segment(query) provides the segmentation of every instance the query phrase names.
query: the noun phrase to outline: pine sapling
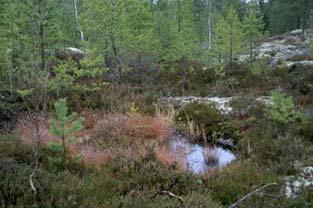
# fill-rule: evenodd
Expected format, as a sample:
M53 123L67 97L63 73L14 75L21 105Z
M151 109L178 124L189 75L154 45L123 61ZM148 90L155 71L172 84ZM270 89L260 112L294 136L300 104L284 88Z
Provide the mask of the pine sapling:
M77 114L78 113L74 112L69 115L68 114L68 110L66 98L62 98L64 99L60 99L54 103L54 107L56 115L56 118L51 121L50 128L51 133L62 140L63 152L63 161L66 161L66 139L73 133L81 130L83 126L82 124L84 120L82 117L77 118Z

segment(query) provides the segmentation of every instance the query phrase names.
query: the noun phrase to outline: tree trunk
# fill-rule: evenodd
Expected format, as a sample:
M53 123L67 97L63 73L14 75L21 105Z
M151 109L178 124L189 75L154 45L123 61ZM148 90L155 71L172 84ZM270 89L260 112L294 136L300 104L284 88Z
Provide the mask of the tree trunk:
M231 26L230 31L231 29L230 40L230 45L229 58L230 66L230 70L232 70L232 66L233 62L232 64L233 60L233 28L231 24L230 28Z
M114 54L115 58L116 66L118 70L119 77L121 80L122 76L122 62L120 57L118 47L117 49L115 38L113 34L111 34L111 41L112 47Z
M138 52L137 59L137 67L140 68L141 66L141 61L142 63L141 58L141 52Z
M45 48L44 39L44 28L42 24L42 23L41 21L39 29L40 43L40 49L41 65L41 70L44 71L46 67L45 68L46 62Z
M211 0L208 0L207 5L208 3L208 48L211 49L212 41L212 30L211 15Z
M43 9L42 0L40 0L39 3L38 11L39 17L38 23L39 33L40 51L40 60L41 58L40 68L43 72L44 71L46 67L45 68L46 63L45 50L44 36L44 32L43 19L40 18L42 18L44 14Z
M12 65L8 64L9 72L9 82L10 90L10 94L13 95L13 70Z
M181 0L178 0L178 30L180 33L182 28L181 24L182 20L181 13Z
M304 8L303 17L302 32L302 37L304 41L307 35L308 24L310 13L310 8L307 0L304 0Z
M251 65L254 59L253 52L253 50L254 46L253 48L254 44L252 39L250 42L250 57Z
M75 17L78 23L78 25L80 32L80 38L83 43L84 41L84 35L81 24L80 23L78 12L77 4L77 0L73 0L74 11Z
M108 42L109 41L105 40L105 46L104 59L104 63L107 69L108 68L110 67L109 57L108 50Z

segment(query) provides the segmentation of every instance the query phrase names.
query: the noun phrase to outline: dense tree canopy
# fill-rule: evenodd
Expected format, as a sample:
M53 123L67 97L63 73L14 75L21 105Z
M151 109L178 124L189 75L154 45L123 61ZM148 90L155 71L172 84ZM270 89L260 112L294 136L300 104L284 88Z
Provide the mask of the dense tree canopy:
M87 52L89 56L96 60L94 64L101 65L106 68L110 68L121 76L124 68L154 66L160 63L173 63L181 61L197 61L205 63L224 62L232 62L233 57L244 51L250 51L251 59L253 50L257 38L264 34L278 34L294 29L303 29L303 34L309 28L313 4L311 0L267 0L172 0L67 0L63 1L53 0L31 0L27 1L13 0L4 0L0 7L1 14L0 19L0 52L1 56L0 67L0 83L12 87L15 82L28 80L35 71L50 70L54 65L54 54L68 47L80 48ZM235 24L233 29L232 22Z

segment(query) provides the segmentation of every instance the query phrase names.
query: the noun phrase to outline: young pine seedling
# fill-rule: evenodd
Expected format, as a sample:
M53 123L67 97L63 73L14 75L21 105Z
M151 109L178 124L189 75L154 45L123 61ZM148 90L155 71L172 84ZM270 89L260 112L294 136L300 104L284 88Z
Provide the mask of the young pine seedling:
M60 99L54 103L54 107L56 115L56 118L51 121L50 128L51 133L62 140L63 152L63 160L65 163L66 159L66 139L73 133L79 131L83 128L82 122L83 124L84 119L81 117L77 118L77 114L78 113L74 112L69 115L68 114L68 110L66 98L62 98L64 99Z

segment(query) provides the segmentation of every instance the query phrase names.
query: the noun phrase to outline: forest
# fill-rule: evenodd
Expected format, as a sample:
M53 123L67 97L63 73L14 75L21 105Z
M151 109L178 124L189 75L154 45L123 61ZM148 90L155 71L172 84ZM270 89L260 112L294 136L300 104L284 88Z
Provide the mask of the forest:
M222 208L313 208L313 0L0 0L0 208L27 207L111 207Z

